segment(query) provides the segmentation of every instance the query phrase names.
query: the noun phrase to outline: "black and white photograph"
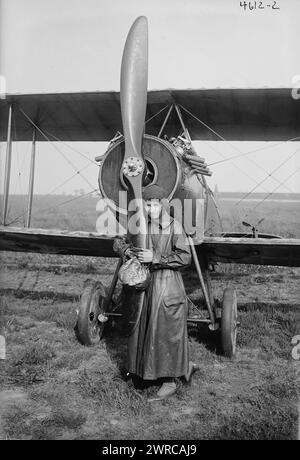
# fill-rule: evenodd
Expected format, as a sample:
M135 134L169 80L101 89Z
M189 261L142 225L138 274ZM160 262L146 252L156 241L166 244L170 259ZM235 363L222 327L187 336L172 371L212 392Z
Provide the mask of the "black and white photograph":
M300 0L0 0L0 440L93 440L92 455L132 458L141 455L199 457L203 440L300 440Z

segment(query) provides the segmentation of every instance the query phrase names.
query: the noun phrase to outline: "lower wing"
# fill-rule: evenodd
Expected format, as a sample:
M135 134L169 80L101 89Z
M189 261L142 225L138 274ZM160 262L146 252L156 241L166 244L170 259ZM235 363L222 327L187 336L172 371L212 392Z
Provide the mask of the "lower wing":
M113 250L114 235L101 235L97 233L89 232L34 229L30 229L7 227L0 227L0 250L23 252L31 252L87 256L110 257L119 257ZM300 239L283 239L276 238L272 239L254 238L209 237L205 237L203 243L196 246L197 255L206 257L209 262L267 265L300 267Z
M108 236L90 232L73 231L73 232L67 231L29 228L31 229L8 227L0 227L0 250L23 252L31 252L70 255L90 256L111 257L119 257L113 250L114 235Z
M300 239L273 238L275 239L257 238L206 237L202 245L195 247L199 255L204 253L208 260L211 262L233 263L244 264L268 265L300 267Z

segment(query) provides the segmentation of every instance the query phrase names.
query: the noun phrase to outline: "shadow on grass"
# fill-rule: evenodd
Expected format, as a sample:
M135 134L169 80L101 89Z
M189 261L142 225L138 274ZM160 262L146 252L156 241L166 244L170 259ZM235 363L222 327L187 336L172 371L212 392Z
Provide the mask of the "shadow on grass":
M196 327L189 327L189 337L193 338L197 342L201 344L208 350L213 353L217 355L222 355L221 338L220 330L215 331L211 331L207 326L200 326Z
M156 383L153 381L146 381L134 375L128 373L127 368L127 345L128 337L122 333L122 323L117 326L113 327L109 324L106 328L102 339L106 346L106 348L111 360L115 363L119 371L119 377L125 382L129 382L131 381L135 389L140 390L145 390Z

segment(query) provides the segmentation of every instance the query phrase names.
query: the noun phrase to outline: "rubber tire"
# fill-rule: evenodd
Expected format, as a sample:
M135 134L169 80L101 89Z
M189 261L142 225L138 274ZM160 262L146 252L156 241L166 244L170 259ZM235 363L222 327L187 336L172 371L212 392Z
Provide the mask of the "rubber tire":
M78 340L81 344L88 346L96 345L100 342L104 327L104 323L99 323L98 318L99 314L104 313L103 308L103 302L107 294L105 288L101 282L93 280L87 280L84 287L81 297L76 326L75 327L75 333Z
M231 288L226 288L224 292L222 306L221 329L221 343L223 354L227 357L231 358L235 355L236 347L237 323L237 298L235 289Z

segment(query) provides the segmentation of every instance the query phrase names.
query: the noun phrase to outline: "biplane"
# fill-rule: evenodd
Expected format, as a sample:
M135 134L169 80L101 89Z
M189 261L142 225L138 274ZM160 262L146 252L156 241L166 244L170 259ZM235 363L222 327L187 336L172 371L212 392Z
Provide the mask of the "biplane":
M35 142L48 140L46 133L50 132L63 141L111 141L107 153L95 159L99 165L99 186L102 196L116 211L116 219L120 221L130 214L128 207L129 200L141 200L143 187L153 184L163 185L170 199L176 198L182 201L188 197L194 200L201 199L203 203L203 238L199 238L186 227L193 258L208 315L188 318L188 322L207 325L213 331L220 329L223 353L229 357L234 355L236 345L237 319L237 301L235 289L225 288L221 309L214 297L210 277L211 266L217 262L285 266L300 266L300 240L280 238L276 235L260 234L255 227L245 233L223 232L217 206L206 179L211 173L204 159L197 154L192 145L192 140L248 140L279 141L300 139L300 103L291 97L291 88L171 90L147 91L148 67L148 26L146 17L139 17L132 26L127 38L122 59L120 92L94 92L43 94L8 94L0 101L1 133L8 133L0 139L7 142L2 225L0 229L0 249L6 251L32 252L105 257L118 257L113 248L115 234L96 232L71 232L30 228L34 174ZM87 283L82 293L76 328L77 338L85 345L96 344L100 340L105 323L110 319L122 316L128 334L137 323L145 292L127 291L121 307L113 298L122 262L120 258L110 286L105 288L100 281ZM7 217L12 147L13 141L32 141L32 156L26 229L7 226ZM133 234L128 223L126 231L135 246L145 247L145 234ZM119 191L127 191L127 200L125 205L119 201ZM142 205L138 209L140 221L145 219ZM17 128L12 131L12 114Z

